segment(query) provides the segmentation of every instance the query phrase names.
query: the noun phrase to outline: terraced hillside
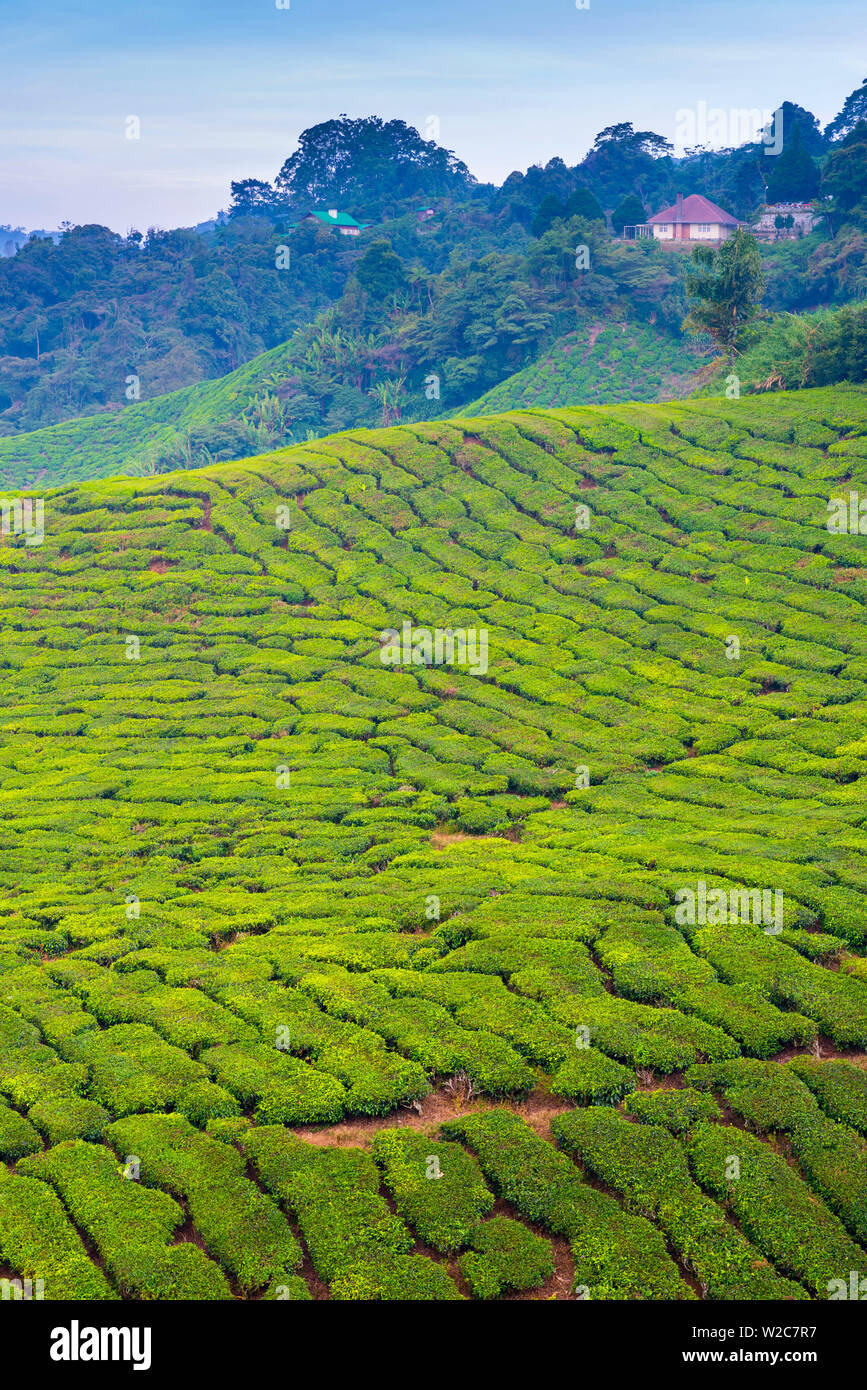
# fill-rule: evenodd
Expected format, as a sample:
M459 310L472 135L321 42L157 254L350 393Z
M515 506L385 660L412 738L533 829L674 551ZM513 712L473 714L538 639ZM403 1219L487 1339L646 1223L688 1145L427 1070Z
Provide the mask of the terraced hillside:
M842 389L746 399L524 413L352 434L206 471L73 485L46 495L44 543L3 542L0 991L0 1277L42 1280L45 1298L367 1298L828 1299L867 1265L867 798L867 569L863 536L828 532L828 498L864 490L867 473L867 392Z
M466 414L490 415L516 409L644 401L654 402L684 397L698 384L700 370L709 362L708 350L691 338L675 339L672 335L638 321L588 324L558 340L536 361L500 383L467 408Z
M176 447L179 434L194 434L198 430L213 431L215 427L238 421L268 386L272 378L286 372L292 361L289 342L260 354L227 376L201 382L151 399L131 403L121 411L90 415L17 435L0 438L0 483L5 488L37 488L124 473L137 474L148 470L147 460Z

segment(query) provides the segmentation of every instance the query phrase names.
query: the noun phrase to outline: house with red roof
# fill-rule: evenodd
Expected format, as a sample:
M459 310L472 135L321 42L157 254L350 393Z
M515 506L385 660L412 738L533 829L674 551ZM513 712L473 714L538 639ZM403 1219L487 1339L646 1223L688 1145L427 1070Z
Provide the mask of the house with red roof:
M727 239L740 224L737 219L702 195L693 194L686 197L679 195L675 204L655 214L644 224L623 227L624 239L631 240L651 236L663 243L682 247L686 244L697 243L719 243Z

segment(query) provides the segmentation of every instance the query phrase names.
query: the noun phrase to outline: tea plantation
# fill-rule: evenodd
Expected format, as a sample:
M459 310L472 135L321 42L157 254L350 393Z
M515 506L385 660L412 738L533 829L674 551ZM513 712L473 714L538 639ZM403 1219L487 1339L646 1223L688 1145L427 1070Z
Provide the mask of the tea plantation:
M530 411L338 435L247 461L151 478L74 483L45 494L45 540L9 533L2 542L0 802L0 1279L42 1280L45 1299L358 1299L827 1300L867 1273L867 539L858 532L859 496L867 496L867 390L835 388L758 398ZM829 501L840 496L856 528L828 530Z
M686 395L698 381L701 367L706 366L706 354L693 338L676 339L669 334L638 321L588 324L558 340L534 362L498 384L467 408L466 414L490 415L514 409L620 402L672 400ZM719 393L725 390L724 379Z

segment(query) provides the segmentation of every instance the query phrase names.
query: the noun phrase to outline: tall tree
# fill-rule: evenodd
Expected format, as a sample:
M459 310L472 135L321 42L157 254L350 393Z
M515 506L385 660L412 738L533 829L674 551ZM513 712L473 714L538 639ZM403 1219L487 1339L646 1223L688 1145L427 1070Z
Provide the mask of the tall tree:
M618 235L622 233L624 225L632 225L645 223L646 217L646 211L640 199L634 194L629 194L614 210L611 215L612 227Z
M822 192L833 197L835 211L843 215L841 220L862 222L867 216L867 119L857 124L843 139L827 159L823 172Z
M673 170L671 155L673 147L665 138L651 131L636 131L630 122L620 122L599 132L590 151L576 172L586 178L606 204L615 204L632 192L636 192L646 204L660 206L659 199L667 192Z
M549 194L544 198L536 211L531 224L531 233L538 238L545 234L556 220L564 218L564 207L557 195Z
M230 207L230 216L236 217L257 215L270 216L276 211L279 205L272 185L265 181L250 178L230 183L232 199Z
M605 213L599 202L589 188L579 187L570 195L566 201L563 214L566 219L576 216L582 217L589 221L600 221L605 222Z
M773 131L774 135L780 134L782 139L782 149L785 150L798 137L805 152L814 157L820 157L827 149L827 140L823 134L817 117L810 111L796 103L784 101L776 111ZM770 160L776 157L772 152L773 146L762 143L761 147Z
M358 263L355 273L357 279L363 290L376 300L380 301L386 299L406 286L408 278L403 261L394 252L390 242L385 238L378 238L371 243Z
M825 137L836 141L846 135L854 129L860 121L867 119L867 77L860 86L847 97L841 111L828 125L825 129Z
M818 166L803 146L800 129L797 125L790 143L785 145L781 153L773 159L772 169L767 186L767 199L768 203L803 201L809 201L818 195L820 184L820 174Z
M763 287L762 261L758 244L753 236L739 228L718 249L700 245L694 249L685 269L685 286L691 309L683 325L692 332L709 334L720 348L730 366L749 337L749 326L757 312Z
M474 182L465 164L451 152L431 141L423 140L416 130L401 120L384 121L378 117L352 119L345 115L303 131L296 152L285 161L275 181L277 193L293 207L362 205L367 208L384 207L388 202L416 195L428 197L465 190Z

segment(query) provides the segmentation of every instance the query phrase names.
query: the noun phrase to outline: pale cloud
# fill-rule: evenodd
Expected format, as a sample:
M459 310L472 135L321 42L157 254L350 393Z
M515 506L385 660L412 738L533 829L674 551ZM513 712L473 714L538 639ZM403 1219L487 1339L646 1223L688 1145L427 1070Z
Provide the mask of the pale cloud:
M210 216L228 201L231 178L274 176L303 129L341 113L402 118L423 131L427 115L440 117L440 138L484 181L501 181L510 171L557 156L577 163L603 126L625 119L673 138L678 110L704 100L710 106L771 108L783 99L798 101L827 121L863 75L855 42L860 0L788 0L784 9L740 0L698 11L690 0L594 0L591 11L577 12L570 0L443 0L430 12L397 0L292 0L292 11L277 12L267 0L151 0L146 9L109 0L41 0L37 8L18 8L4 23L5 79L0 101L6 220L51 226L65 218L125 226L154 220L183 226ZM142 119L142 139L126 142L123 120L133 113Z

